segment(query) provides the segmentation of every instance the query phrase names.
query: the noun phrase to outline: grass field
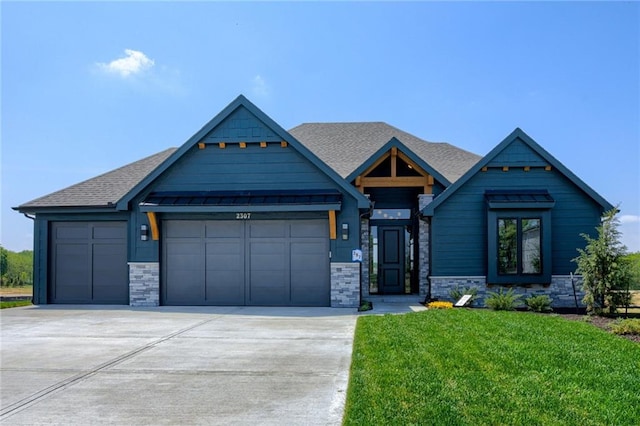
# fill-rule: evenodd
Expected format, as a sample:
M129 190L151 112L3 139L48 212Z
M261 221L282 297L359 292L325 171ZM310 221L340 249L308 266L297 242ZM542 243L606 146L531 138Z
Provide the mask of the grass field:
M344 421L344 425L523 425L599 425L603 424L628 425L637 424L640 414L640 345L603 331L585 322L564 320L561 316L516 312L456 309L452 310L434 310L406 315L366 316L358 319Z
M13 308L15 307L28 306L32 304L30 300L20 300L16 301L0 301L0 309Z

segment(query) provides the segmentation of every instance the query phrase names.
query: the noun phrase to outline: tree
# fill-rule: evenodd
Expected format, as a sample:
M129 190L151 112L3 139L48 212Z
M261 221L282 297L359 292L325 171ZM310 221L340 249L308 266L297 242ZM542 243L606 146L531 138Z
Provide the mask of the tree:
M7 270L8 266L8 257L6 249L4 249L1 245L0 248L0 286L4 280L4 276Z
M617 207L604 214L601 225L596 228L599 237L595 239L586 234L580 234L587 242L585 249L578 249L579 256L572 260L578 264L576 273L582 275L585 294L583 301L587 308L588 313L597 315L615 313L617 308L628 303L629 298L628 285L631 279L631 268L625 258L626 248L620 241L621 233L618 229L619 222L616 217Z

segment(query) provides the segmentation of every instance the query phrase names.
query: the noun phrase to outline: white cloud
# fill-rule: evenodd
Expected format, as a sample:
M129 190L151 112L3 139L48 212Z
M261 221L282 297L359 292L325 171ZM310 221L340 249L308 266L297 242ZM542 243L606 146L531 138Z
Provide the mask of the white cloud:
M125 49L125 57L119 58L107 63L97 63L98 67L106 72L117 74L123 77L128 77L128 76L141 73L151 68L155 65L155 62L144 54L143 52L130 49Z
M621 223L625 224L626 223L636 223L640 222L640 216L638 215L621 215L619 219Z
M267 96L269 93L269 89L266 83L266 82L262 76L258 74L252 80L252 90L255 96Z

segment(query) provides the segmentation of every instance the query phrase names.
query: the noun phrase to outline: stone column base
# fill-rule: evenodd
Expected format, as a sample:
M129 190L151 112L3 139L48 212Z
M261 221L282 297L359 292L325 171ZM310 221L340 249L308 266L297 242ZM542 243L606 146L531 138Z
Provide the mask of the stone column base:
M331 307L359 307L360 301L360 263L337 263L331 262Z
M159 306L160 292L160 285L159 262L129 262L129 286L130 306Z

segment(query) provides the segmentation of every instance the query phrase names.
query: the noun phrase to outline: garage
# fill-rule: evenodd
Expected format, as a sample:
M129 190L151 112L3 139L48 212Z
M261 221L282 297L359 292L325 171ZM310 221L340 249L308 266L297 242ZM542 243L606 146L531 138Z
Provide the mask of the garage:
M163 224L162 253L162 305L253 305L276 306L330 306L329 239L328 220L164 220Z
M50 235L51 240L50 265L50 285L49 295L50 303L99 304L129 304L129 294L127 256L127 233L126 222L99 222L51 222Z

